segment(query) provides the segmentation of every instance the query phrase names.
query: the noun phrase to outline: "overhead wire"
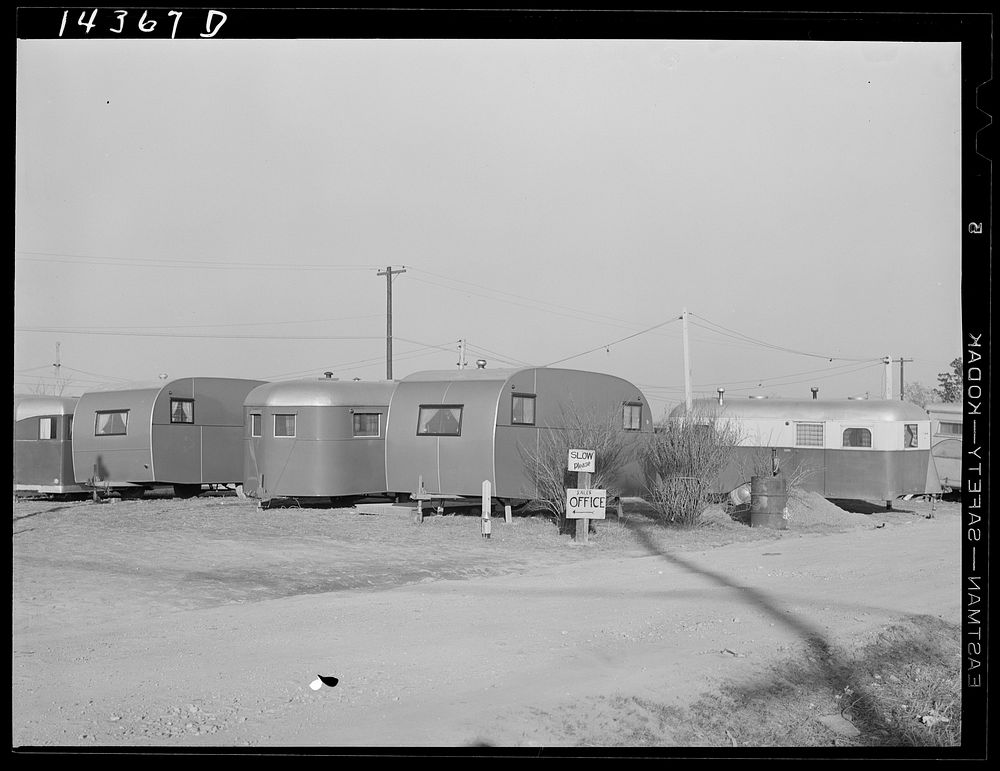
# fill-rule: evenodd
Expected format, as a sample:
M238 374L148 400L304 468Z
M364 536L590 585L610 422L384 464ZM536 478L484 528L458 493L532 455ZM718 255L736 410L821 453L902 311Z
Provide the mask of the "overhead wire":
M689 322L693 324L709 331L714 331L718 334L730 333L729 336L757 344L762 347L789 353L811 357L828 359L830 361L869 361L876 357L863 357L859 358L841 357L802 351L778 345L754 338L716 323L698 314L689 313ZM720 332L695 322L690 322L692 315L710 325L725 331Z
M611 342L609 342L586 351L551 362L545 365L547 367L577 358L599 350L603 348L607 348L651 331L671 323L679 321L680 317L675 317L648 328Z
M547 300L536 300L526 296L522 293L514 293L455 278L442 275L419 267L409 266L415 271L436 277L442 280L473 287L487 293L502 295L515 301L520 304L527 302L536 304L527 306L536 310L544 311L556 308L572 312L575 318L585 318L589 320L603 319L623 328L633 328L639 325L634 322L589 311L584 315L580 313L579 308L560 304ZM489 297L487 299L499 300L501 298ZM443 286L442 288L453 289L452 287ZM424 283L430 283L425 280Z
M368 340L385 339L380 336L349 336L327 335L225 335L193 334L170 332L131 332L108 330L77 329L57 327L14 327L15 331L25 332L114 336L147 337L164 337L194 339L236 339L259 340Z
M339 270L354 271L369 270L379 267L371 264L342 264L265 263L240 261L194 260L158 258L140 259L20 250L15 250L15 259L31 261L56 262L75 264L92 264L122 267L151 267L167 269L178 268L232 269L275 270ZM29 255L20 257L16 255Z
M222 323L209 323L178 325L171 324L153 325L79 325L88 330L116 330L153 329L165 331L173 329L185 329L242 327L324 323L361 319L382 318L384 314L369 314L367 315L340 317L321 319L314 319L275 321L240 322Z

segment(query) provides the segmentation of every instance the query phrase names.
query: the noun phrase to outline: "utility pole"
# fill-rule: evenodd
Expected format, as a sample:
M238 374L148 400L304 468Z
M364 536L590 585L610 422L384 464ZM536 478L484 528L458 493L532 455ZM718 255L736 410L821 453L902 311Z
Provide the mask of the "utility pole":
M387 266L386 270L377 272L378 276L386 275L387 283L387 322L386 345L386 379L392 381L392 276L398 274L406 272L404 268L397 270L393 270L391 266Z
M684 308L682 314L683 347L684 367L684 375L685 397L686 412L690 414L692 410L692 398L690 368L689 346L688 341L688 314L686 308Z
M467 365L466 356L466 341L463 337L463 339L458 340L459 344L460 355L458 365L459 369L465 369Z
M904 396L904 362L912 362L914 359L906 359L902 357L899 360L900 370L899 397L901 401L905 400Z
M883 357L883 363L885 366L885 382L883 398L887 400L892 399L892 383L891 366L893 359L888 355Z

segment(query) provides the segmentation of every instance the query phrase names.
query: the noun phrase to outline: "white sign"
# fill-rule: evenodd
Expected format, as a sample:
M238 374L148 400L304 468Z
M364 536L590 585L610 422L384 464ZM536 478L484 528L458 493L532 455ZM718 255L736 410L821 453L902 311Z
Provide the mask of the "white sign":
M567 492L566 515L567 519L604 519L607 505L607 497L606 490L600 489L575 489L569 488Z
M570 449L568 457L568 470L578 472L587 472L592 473L596 471L596 451L592 450L578 449Z

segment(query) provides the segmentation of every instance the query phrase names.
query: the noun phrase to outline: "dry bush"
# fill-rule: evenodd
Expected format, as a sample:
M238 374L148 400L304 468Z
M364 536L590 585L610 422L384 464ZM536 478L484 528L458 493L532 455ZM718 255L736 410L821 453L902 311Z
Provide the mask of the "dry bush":
M713 413L697 413L682 419L663 419L652 434L648 435L640 451L645 476L648 499L663 520L685 526L693 526L699 523L702 512L712 503L716 479L733 460L740 437L738 429L730 422L721 420Z
M736 463L740 478L746 481L746 485L755 476L769 477L773 475L774 469L774 456L772 448L760 447L748 453L739 457ZM804 481L819 470L816 466L801 461L793 466L786 463L779 465L778 473L786 479L786 491L788 495L788 499L803 503L807 502L808 491L804 487ZM749 500L749 494L745 497Z
M562 410L561 428L539 427L537 447L517 446L527 475L535 489L528 505L533 509L541 509L550 515L562 531L566 529L566 489L577 487L577 473L567 470L569 449L586 449L595 451L596 470L591 477L591 488L606 490L609 501L621 495L620 481L624 467L634 458L634 438L624 430L620 411L615 410L605 413L590 411L577 411L570 405Z

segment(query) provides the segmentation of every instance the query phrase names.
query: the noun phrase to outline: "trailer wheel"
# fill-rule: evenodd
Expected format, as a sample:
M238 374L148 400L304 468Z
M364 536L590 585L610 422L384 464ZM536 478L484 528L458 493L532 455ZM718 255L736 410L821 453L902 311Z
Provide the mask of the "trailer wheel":
M201 493L201 484L174 484L173 487L175 497L185 499L196 497Z

